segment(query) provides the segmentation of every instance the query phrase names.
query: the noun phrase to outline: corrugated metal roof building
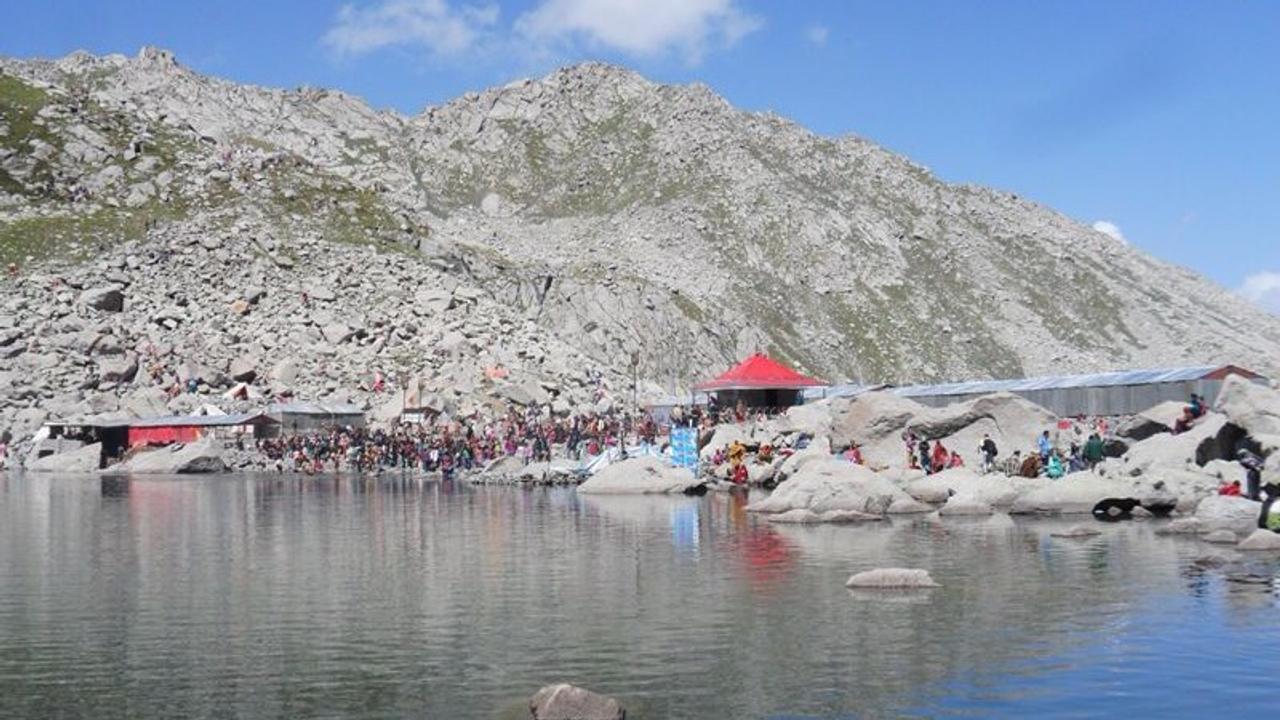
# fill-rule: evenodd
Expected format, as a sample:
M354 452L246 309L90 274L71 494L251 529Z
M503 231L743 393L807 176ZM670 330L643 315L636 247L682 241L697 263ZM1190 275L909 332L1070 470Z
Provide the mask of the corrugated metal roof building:
M1091 374L1052 376L1019 379L987 380L897 387L848 385L833 386L825 393L825 397L851 397L873 390L884 389L926 405L937 407L968 400L996 392L1010 392L1042 406L1061 417L1088 416L1119 416L1136 414L1166 401L1187 401L1192 393L1202 395L1210 405L1214 402L1225 378L1233 373L1251 380L1265 381L1259 374L1233 365L1209 365L1190 367L1121 371Z
M307 432L333 426L342 426L363 427L366 420L364 411L357 406L347 403L312 402L297 401L286 403L279 403L268 406L266 413L280 424L284 432Z

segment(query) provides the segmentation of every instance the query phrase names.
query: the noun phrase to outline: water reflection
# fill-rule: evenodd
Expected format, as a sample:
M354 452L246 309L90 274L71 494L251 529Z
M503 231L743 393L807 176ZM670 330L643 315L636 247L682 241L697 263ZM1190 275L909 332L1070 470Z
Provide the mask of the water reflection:
M1049 536L1071 523L1008 518L908 518L851 526L773 525L747 512L745 494L686 497L580 497L570 489L526 491L396 478L376 480L346 477L93 480L13 477L0 484L0 717L202 716L491 717L507 712L541 684L565 679L619 695L642 717L780 717L1143 714L1154 698L1139 688L1162 687L1160 713L1174 716L1201 705L1187 692L1211 692L1222 706L1245 712L1270 706L1255 690L1280 671L1280 658L1253 650L1276 646L1277 560L1153 534L1150 523L1119 523L1084 541ZM913 595L851 592L843 584L851 572L886 565L928 567L943 587ZM1233 683L1211 682L1220 667L1233 667ZM1107 708L1089 705L1093 697L1112 698Z

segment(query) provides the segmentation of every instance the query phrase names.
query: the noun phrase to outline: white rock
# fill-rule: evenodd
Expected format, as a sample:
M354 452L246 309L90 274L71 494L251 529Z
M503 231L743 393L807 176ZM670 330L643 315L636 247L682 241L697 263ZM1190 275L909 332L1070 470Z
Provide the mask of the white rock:
M773 523L796 524L811 524L826 523L830 524L875 521L883 520L882 516L855 511L841 511L835 510L818 513L807 509L796 509L788 511L769 515L766 520Z
M1257 527L1257 520L1261 510L1261 503L1243 497L1214 495L1202 499L1196 508L1194 516L1207 530L1217 530L1221 529L1244 532Z
M30 472L51 473L86 474L98 472L102 449L101 443L93 443L77 449L40 458L29 463L25 469Z
M889 589L928 588L941 587L933 579L927 570L906 568L878 568L853 574L846 582L846 587L853 588L878 588Z
M1218 544L1236 544L1239 540L1238 536L1234 531L1222 529L1213 531L1205 535L1202 539L1206 542Z
M1016 499L1009 511L1014 514L1079 514L1090 513L1095 505L1102 499L1134 497L1132 486L1112 480L1087 472L1081 472L1067 475L1042 487L1027 492Z
M865 467L834 459L809 462L793 477L780 484L770 496L749 505L747 509L752 512L779 513L797 509L805 509L818 513L830 511L854 511L882 516L897 499L911 499L900 488Z
M580 485L577 490L583 494L662 494L683 493L702 484L686 469L672 467L662 460L647 456L612 463L601 470Z
M979 497L964 492L950 497L944 505L938 511L941 516L986 516L994 513L994 507Z

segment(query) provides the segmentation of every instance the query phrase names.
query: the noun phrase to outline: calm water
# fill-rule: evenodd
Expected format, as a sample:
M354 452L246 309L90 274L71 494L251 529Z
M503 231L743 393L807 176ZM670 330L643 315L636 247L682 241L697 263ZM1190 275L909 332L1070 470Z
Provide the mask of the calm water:
M0 717L238 717L519 718L524 699L545 682L569 681L620 697L638 718L983 717L1221 717L1275 711L1280 673L1280 560L1242 555L1189 540L1155 536L1149 523L1103 526L1103 536L1085 541L1049 538L1068 523L1008 519L900 521L855 527L775 527L746 514L739 498L580 498L571 490L479 489L435 482L225 478L127 481L0 477ZM882 565L926 566L945 587L922 594L852 593L842 586L850 572Z

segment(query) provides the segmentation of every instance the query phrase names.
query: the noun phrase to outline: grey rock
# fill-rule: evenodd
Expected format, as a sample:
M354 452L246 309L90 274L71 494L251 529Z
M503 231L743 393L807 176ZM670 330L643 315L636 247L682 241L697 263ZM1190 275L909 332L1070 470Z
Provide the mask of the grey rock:
M626 713L624 708L617 700L582 688L567 684L556 684L543 687L529 699L529 708L533 720L625 720Z
M120 287L110 286L87 289L82 292L79 299L82 304L101 310L109 312L121 312L124 308L124 295Z
M26 470L30 472L49 473L84 474L94 473L98 471L102 452L102 443L94 443L72 450L47 456L33 460L26 465Z

